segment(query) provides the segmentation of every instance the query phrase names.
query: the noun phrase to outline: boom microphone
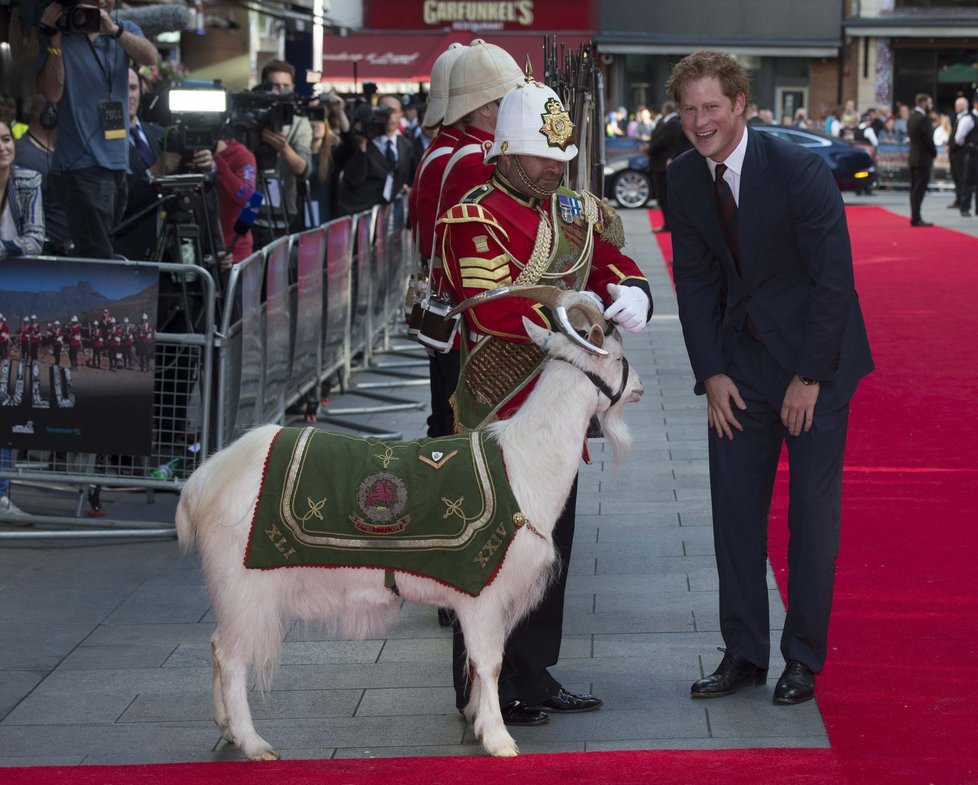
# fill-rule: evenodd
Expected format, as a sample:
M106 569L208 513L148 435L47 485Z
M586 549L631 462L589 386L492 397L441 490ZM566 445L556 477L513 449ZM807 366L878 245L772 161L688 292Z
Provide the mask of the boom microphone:
M191 21L191 12L183 3L175 4L165 3L135 8L120 9L117 13L119 19L129 20L140 27L147 38L151 38L161 33L168 32L180 32L187 28Z

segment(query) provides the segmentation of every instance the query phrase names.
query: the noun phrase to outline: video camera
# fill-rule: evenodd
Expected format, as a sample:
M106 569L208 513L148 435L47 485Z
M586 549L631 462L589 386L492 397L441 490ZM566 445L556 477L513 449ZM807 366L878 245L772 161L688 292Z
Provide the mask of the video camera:
M214 150L227 116L227 92L216 82L208 85L172 87L150 95L144 103L142 117L166 127L164 146L165 151L180 153L184 158L192 157L193 151L205 149Z
M40 22L41 16L52 0L13 0L8 4L14 7L20 7L23 21L37 26L44 35L51 36L58 32L65 34L97 33L101 26L101 15L96 3L90 0L86 3L81 0L57 0L64 9L53 27Z
M274 168L277 152L261 140L261 131L267 129L279 133L286 127L293 125L296 117L306 117L312 121L325 121L325 108L319 105L314 98L293 93L280 94L272 93L268 85L263 84L249 91L237 91L229 93L230 105L230 123L238 140L255 154L260 169Z
M366 102L362 102L354 105L350 114L350 121L353 132L371 139L386 135L387 131L387 125L393 110L390 106L373 106Z

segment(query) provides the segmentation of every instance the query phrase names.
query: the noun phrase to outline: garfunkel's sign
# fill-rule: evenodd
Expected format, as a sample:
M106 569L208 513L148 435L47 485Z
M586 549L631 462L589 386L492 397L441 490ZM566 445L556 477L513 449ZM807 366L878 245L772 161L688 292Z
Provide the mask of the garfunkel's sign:
M423 4L423 24L433 26L450 24L457 29L468 23L514 23L523 27L531 27L534 21L534 0L516 0L492 2L475 0L466 2L439 0L426 0Z
M594 0L578 0L569 3L565 0L425 0L409 3L402 0L365 0L365 26L372 30L456 30L477 33L487 31L586 31L591 29L592 16L596 16Z

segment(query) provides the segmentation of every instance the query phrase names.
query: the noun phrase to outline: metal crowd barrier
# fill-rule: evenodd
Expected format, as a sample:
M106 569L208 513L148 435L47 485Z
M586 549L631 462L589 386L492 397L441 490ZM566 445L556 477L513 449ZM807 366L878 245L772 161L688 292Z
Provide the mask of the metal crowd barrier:
M406 199L280 239L251 255L218 281L203 267L162 263L73 259L69 261L157 268L161 275L191 279L197 307L193 331L157 333L153 388L152 450L150 455L112 455L21 450L12 469L0 469L0 477L61 493L77 490L77 505L73 515L35 515L28 518L0 517L0 540L174 536L173 526L107 517L95 519L82 516L86 490L96 486L144 492L149 503L157 491L177 492L200 462L247 430L269 422L284 423L287 409L309 395L319 396L320 385L334 377L346 388L356 373L373 368L378 355L389 351L393 324L403 318L403 300L415 252L410 232L405 226ZM319 420L418 404L366 391L377 402L374 408L328 411ZM55 266L69 260L39 256L32 264ZM153 470L169 465L167 479L153 479ZM31 528L8 528L5 523L31 523Z

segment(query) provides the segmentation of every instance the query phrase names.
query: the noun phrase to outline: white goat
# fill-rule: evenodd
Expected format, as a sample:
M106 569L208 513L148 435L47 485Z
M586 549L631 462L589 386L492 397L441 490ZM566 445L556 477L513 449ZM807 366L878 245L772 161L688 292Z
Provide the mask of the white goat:
M531 395L512 418L492 424L488 429L502 448L513 495L530 524L517 532L494 581L475 598L428 578L398 572L395 580L402 599L453 609L462 627L472 678L470 700L464 713L487 752L495 756L516 756L517 748L502 719L497 688L505 639L519 620L539 602L556 562L551 533L576 475L589 421L595 413L603 413L603 429L618 462L631 443L621 415L623 404L638 400L644 388L625 360L620 337L586 296L545 287L526 287L521 291L501 291L465 302L456 311L509 293L547 300L561 323L561 333L551 332L524 320L528 336L550 356ZM384 586L383 571L359 568L246 570L243 561L266 456L279 427L269 424L251 431L201 464L184 486L175 518L181 547L189 551L196 537L218 624L211 640L214 717L225 738L252 759L277 759L277 753L255 730L247 700L248 667L254 664L259 687L266 690L279 657L283 637L294 619L324 624L341 637L361 639L378 634L397 618L402 600ZM587 322L586 340L570 326L569 314L583 314Z

